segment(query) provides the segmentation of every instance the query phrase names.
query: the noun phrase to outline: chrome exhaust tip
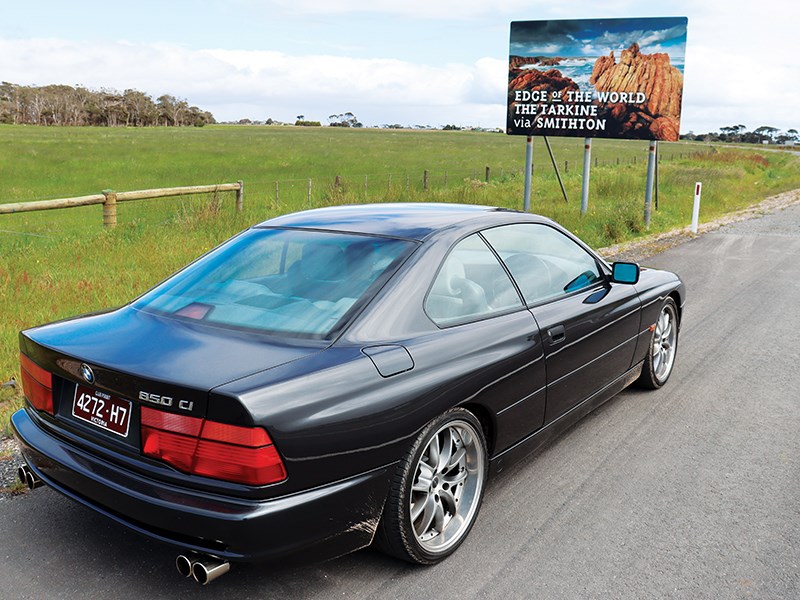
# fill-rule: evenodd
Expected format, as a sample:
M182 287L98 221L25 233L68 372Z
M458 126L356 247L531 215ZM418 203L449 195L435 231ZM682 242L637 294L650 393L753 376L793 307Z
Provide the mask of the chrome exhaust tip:
M27 485L30 490L33 490L45 484L43 482L26 464L18 468L18 477L21 482Z
M208 557L204 557L193 561L191 568L191 574L195 581L202 585L206 585L225 574L230 570L230 562Z
M23 484L27 485L27 479L28 467L25 465L23 465L18 468L18 480Z
M184 555L179 555L176 559L176 567L179 573L184 577L188 577L192 575L192 560L188 557Z

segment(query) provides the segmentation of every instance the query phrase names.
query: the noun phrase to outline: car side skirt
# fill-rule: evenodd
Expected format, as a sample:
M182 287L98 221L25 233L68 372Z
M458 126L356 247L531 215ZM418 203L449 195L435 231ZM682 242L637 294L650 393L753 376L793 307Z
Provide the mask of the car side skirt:
M575 424L588 414L612 398L621 391L637 380L643 370L643 360L606 386L549 424L500 453L490 460L490 477L502 472L505 468L538 450Z

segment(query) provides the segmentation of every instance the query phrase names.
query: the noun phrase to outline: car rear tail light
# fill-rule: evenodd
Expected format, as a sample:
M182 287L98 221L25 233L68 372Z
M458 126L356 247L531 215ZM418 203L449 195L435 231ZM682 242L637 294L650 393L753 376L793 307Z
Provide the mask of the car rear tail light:
M33 362L32 360L23 354L20 354L21 376L24 393L28 400L36 409L45 411L51 415L54 413L52 387L52 374Z
M264 428L235 426L208 420L165 412L141 406L141 428L142 450L144 455L163 461L182 471L213 478L251 485L264 485L281 481L287 477L282 460Z

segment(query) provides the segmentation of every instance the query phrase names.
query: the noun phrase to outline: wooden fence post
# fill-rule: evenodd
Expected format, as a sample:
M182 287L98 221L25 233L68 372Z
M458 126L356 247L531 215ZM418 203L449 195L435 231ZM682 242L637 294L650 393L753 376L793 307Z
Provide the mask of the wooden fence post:
M243 201L244 185L243 180L238 180L239 187L236 191L236 197L235 204L237 212L241 213L243 209Z
M485 168L485 182L488 183L490 179L490 168L491 167L487 166Z
M424 191L428 192L428 178L429 174L427 168L425 171L424 169L423 180L423 187Z
M335 178L334 184L335 188L339 188L341 185L341 180L339 175L336 175Z
M275 208L278 209L279 205L279 183L276 179L275 184Z
M103 223L106 228L116 227L117 221L117 194L112 190L103 190L103 194L105 198L103 205Z

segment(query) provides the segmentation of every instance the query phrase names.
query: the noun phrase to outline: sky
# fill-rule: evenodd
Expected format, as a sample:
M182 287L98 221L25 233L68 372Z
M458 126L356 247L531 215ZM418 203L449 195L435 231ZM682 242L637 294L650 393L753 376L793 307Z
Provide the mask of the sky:
M685 56L686 36L687 30L685 17L642 17L615 19L606 18L598 19L517 21L511 25L510 54L524 56L556 56L574 58L596 58L614 52L616 58L636 40L643 54L668 53L673 66L679 60L681 71Z
M405 125L504 127L510 21L675 16L688 16L681 131L701 133L741 123L751 130L764 125L784 130L800 128L800 68L797 27L800 17L798 0L672 0L601 0L304 0L139 0L129 3L104 0L38 0L32 4L5 1L0 22L0 80L24 85L79 84L94 89L136 89L157 97L167 92L213 113L219 121L243 119L293 121L298 115L327 124L329 115L351 112L367 126L398 123Z

